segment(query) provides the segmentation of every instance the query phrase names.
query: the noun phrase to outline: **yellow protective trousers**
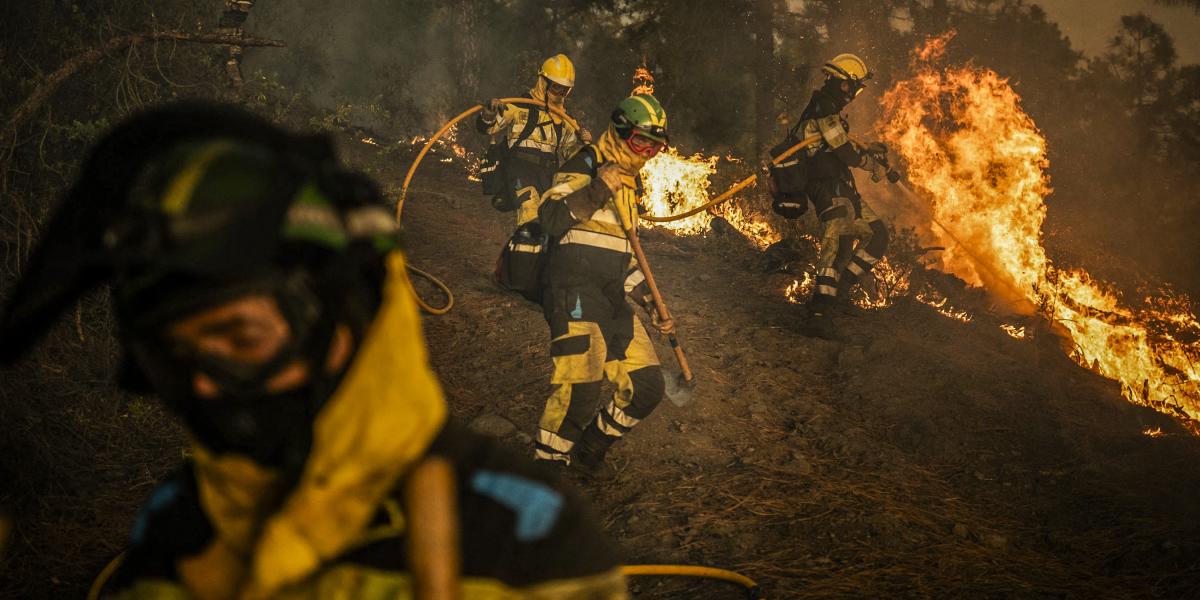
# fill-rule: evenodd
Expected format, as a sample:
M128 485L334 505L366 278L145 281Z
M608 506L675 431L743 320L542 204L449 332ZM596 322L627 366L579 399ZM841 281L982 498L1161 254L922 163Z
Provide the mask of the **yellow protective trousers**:
M537 218L542 195L551 185L557 165L554 155L515 150L505 159L507 162L505 168L507 176L506 188L513 197L513 206L517 206L517 227Z
M886 252L889 236L886 226L862 199L851 184L830 181L828 185L811 185L809 191L823 228L823 232L817 264L817 277L812 299L813 308L819 310L834 304L841 290L847 290L865 274L870 272Z
M592 435L610 443L618 439L653 411L663 397L663 379L654 347L644 327L624 298L623 288L610 292L597 288L549 288L545 293L543 308L551 333L551 355L555 369L551 381L553 388L540 421L535 453L537 459L570 462L570 453L587 429ZM606 377L616 386L611 399L598 411L602 381Z

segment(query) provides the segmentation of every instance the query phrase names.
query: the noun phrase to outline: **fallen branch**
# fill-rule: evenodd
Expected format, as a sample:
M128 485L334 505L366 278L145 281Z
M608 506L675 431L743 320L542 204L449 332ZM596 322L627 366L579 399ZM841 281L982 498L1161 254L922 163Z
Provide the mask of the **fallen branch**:
M283 47L287 44L280 40L217 34L196 34L173 31L161 31L126 35L112 38L67 60L55 71L45 78L11 114L4 125L0 139L8 139L10 135L15 135L26 122L35 115L46 102L68 78L83 68L97 63L110 52L121 50L147 42L169 40L194 43L251 46Z

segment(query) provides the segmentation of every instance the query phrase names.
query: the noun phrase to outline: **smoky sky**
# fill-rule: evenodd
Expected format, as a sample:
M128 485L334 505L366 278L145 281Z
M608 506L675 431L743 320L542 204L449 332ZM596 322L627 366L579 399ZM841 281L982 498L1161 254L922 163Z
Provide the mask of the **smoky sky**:
M1173 39L1182 64L1200 63L1200 16L1193 9L1180 6L1165 6L1149 0L1036 0L1030 3L1040 5L1046 12L1050 20L1058 23L1062 32L1070 39L1072 46L1090 56L1094 56L1104 51L1109 40L1118 28L1120 16L1142 12L1161 24Z

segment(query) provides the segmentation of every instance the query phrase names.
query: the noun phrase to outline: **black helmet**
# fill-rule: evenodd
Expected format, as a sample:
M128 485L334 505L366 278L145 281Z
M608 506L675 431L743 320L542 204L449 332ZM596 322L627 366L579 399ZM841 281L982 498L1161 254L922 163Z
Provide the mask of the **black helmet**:
M322 364L336 322L364 329L378 305L384 272L382 256L399 245L395 222L375 186L363 176L341 170L327 137L293 135L250 113L232 107L185 102L146 111L123 122L101 140L85 162L78 179L53 216L0 321L0 360L13 361L29 348L71 303L93 286L110 283L124 349L138 358L135 364L127 360L123 385L141 390L149 382L202 440L219 451L223 436L197 410L186 385L189 378L168 361L159 346L163 323L197 309L254 291L273 295L292 330L292 358L307 357L311 364ZM307 412L315 412L331 390L313 393Z

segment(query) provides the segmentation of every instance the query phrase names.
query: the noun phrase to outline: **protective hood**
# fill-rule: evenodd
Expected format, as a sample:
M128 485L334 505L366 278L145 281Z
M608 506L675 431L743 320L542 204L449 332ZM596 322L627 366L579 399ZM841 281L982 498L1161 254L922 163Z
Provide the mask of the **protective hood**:
M823 98L826 105L835 113L842 111L855 97L852 92L849 93L841 89L843 80L831 77L826 79L822 87L814 91L814 96L819 96Z
M596 144L603 154L606 160L615 162L619 165L623 178L628 178L627 183L631 188L635 187L633 183L641 169L647 161L645 157L633 152L617 132L615 127L611 123Z
M404 257L397 251L388 256L388 272L382 303L342 381L313 423L312 447L297 484L288 490L282 474L236 454L217 455L199 443L193 443L196 476L202 505L213 525L218 540L248 557L255 590L274 590L312 574L323 561L344 552L362 535L382 499L395 488L401 475L421 457L443 425L448 411L439 385L430 367L415 303L407 286ZM213 572L214 579L225 575Z
M546 92L548 86L544 77L539 76L533 88L529 89L529 96L534 99L546 104L552 109L556 109L565 113L565 97L553 98ZM550 111L547 111L555 126L562 123L562 117Z
M602 163L614 162L619 166L621 179L623 184L622 189L615 194L611 200L612 205L618 216L623 229L631 227L636 228L638 221L638 212L637 181L640 169L645 165L646 159L632 151L611 124L595 145Z

